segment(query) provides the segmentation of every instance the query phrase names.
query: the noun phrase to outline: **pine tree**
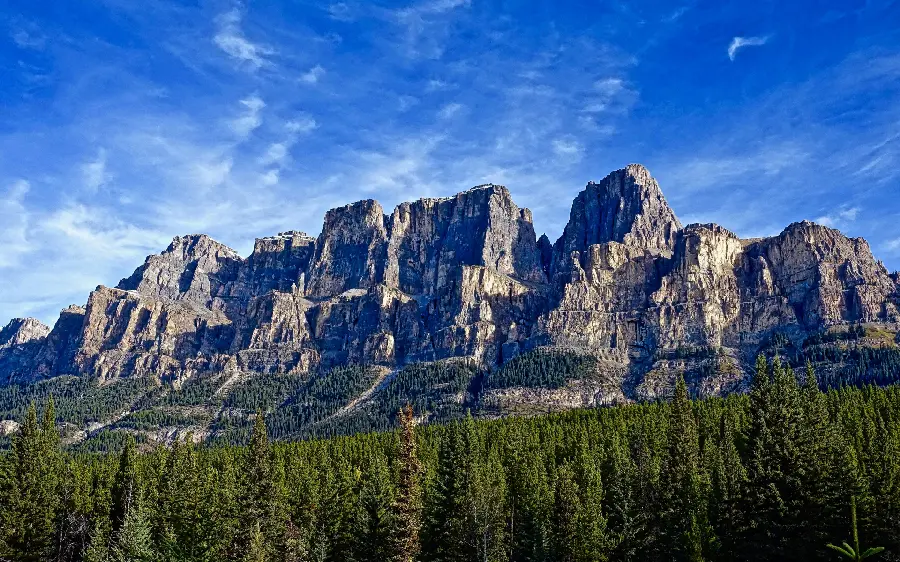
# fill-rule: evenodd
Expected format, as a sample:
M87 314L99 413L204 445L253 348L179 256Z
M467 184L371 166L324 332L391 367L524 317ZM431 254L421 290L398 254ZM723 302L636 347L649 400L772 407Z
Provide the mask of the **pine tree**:
M634 466L623 438L617 431L613 431L606 448L605 472L607 476L605 489L608 523L608 532L612 559L621 560L639 559L644 548L648 514L639 508L638 498L634 488Z
M255 419L252 437L246 455L243 470L243 487L240 502L240 513L247 526L241 538L242 549L249 548L254 527L258 525L262 532L265 540L265 549L267 553L273 553L284 534L284 523L282 503L281 478L274 453L269 440L264 415L259 411Z
M97 521L91 534L90 540L84 554L83 562L111 562L109 543L108 536L101 523Z
M579 524L580 501L574 472L568 463L559 467L557 471L554 489L554 501L552 515L552 544L553 560L560 562L577 562L579 558L581 530Z
M59 436L56 430L52 399L46 407L43 424L39 425L35 404L31 404L22 425L12 443L11 465L3 491L3 509L0 513L3 539L1 544L6 551L0 554L24 562L39 562L53 557L55 553L56 525L59 514Z
M822 552L820 543L815 543L808 531L808 526L814 524L805 511L810 502L807 486L808 458L802 446L803 439L802 432L805 419L799 386L793 372L783 367L777 357L772 363L770 382L766 380L755 382L750 398L751 405L748 444L750 458L747 467L748 478L743 495L743 512L748 514L739 555L760 560L783 560L809 556L812 551ZM757 379L768 379L770 374L758 372Z
M140 490L136 488L127 506L122 524L118 530L114 546L112 548L111 559L115 562L151 562L154 558L152 543L151 530L147 512Z
M480 444L470 415L463 421L454 423L447 428L447 434L441 444L436 485L432 501L428 507L426 521L426 535L429 539L424 543L423 556L425 560L439 562L470 562L479 559L479 549L482 527L486 522L484 507L485 498L477 498L476 485L477 455Z
M420 550L419 536L422 516L421 483L421 465L417 455L414 414L411 405L407 404L399 413L400 426L399 476L397 497L392 507L395 528L392 560L399 562L414 562Z
M265 538L261 530L258 519L254 524L251 530L249 544L246 553L242 558L242 562L269 562L268 549Z
M475 535L477 560L481 562L490 562L502 560L507 552L507 523L506 519L507 501L507 486L504 472L497 449L491 449L488 453L487 458L476 462L473 481L469 492L472 506L472 523Z
M382 562L396 560L399 550L396 538L398 525L395 521L395 501L392 494L389 471L383 455L376 454L361 477L359 496L360 507L358 511L359 517L355 524L357 531L354 558L361 562ZM404 561L412 561L414 556L411 556Z
M117 536L125 521L126 515L136 498L140 484L138 474L136 445L134 437L130 435L120 455L118 468L112 490L112 508L110 514L111 528L113 536Z
M737 558L737 550L740 538L739 533L743 516L741 509L742 493L747 483L747 474L736 443L737 432L734 412L729 408L722 414L717 441L717 453L712 475L712 502L710 520L714 526L718 544L718 558L722 560L732 560Z
M853 543L853 547L846 542L839 546L828 543L827 547L839 553L845 557L855 562L860 562L865 559L875 556L883 551L884 547L870 547L864 551L860 545L857 520L857 509L855 497L851 497L851 530Z
M324 536L320 537L327 546L325 559L329 562L356 562L357 545L356 534L358 530L356 525L363 517L360 503L357 494L361 479L360 471L355 467L350 465L343 459L334 459L331 471L332 477L328 479L326 492L320 515Z
M542 562L549 559L550 539L550 513L553 502L553 494L545 467L545 458L543 452L531 443L524 443L521 450L514 448L509 454L507 462L510 474L507 490L510 527L509 535L511 560L515 562Z
M701 488L699 434L684 376L679 376L676 382L675 395L670 407L668 455L668 466L664 473L663 491L667 506L663 514L663 529L666 536L667 549L671 560L698 562L704 560L704 551L709 540L709 531L706 516L706 504L704 494Z

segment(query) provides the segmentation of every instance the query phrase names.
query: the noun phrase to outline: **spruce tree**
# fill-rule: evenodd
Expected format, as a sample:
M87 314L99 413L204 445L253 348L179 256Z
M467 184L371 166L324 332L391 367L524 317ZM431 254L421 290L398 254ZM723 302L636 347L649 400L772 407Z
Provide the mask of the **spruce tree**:
M261 530L258 519L253 525L249 537L249 543L245 554L241 559L242 562L269 562L269 549L267 546L265 538Z
M718 548L718 558L724 560L733 560L737 558L737 550L740 539L739 532L743 519L741 495L746 485L747 474L736 443L737 434L735 413L730 407L723 412L715 445L717 449L716 460L711 477L712 489L710 520L714 527Z
M90 536L90 540L83 555L83 562L111 562L109 543L109 537L103 525L98 521L94 526L94 528Z
M125 446L120 454L118 466L111 493L112 507L110 514L111 529L113 536L117 536L125 521L126 516L137 496L140 484L138 474L136 445L134 437L129 435Z
M43 424L39 424L35 404L31 404L22 425L13 440L9 468L3 492L3 508L0 518L2 522L2 545L5 550L0 555L24 562L40 562L52 558L55 553L56 525L59 514L59 436L56 430L52 399L46 407Z
M605 448L606 457L604 469L607 476L605 489L608 532L612 559L621 560L637 559L642 555L646 540L646 527L649 514L640 508L637 493L634 488L635 469L624 438L617 429L613 430Z
M399 473L397 497L392 507L394 519L394 535L392 559L398 562L413 562L421 549L419 539L422 513L421 484L421 464L418 458L415 431L415 421L412 406L408 404L399 412L400 430L400 446L398 458Z
M283 516L281 478L279 467L270 443L263 413L258 411L255 419L252 437L246 453L242 474L243 483L239 505L240 516L246 526L240 539L241 550L246 550L252 542L255 525L259 526L265 540L265 548L267 553L274 553L283 537L285 520Z
M542 562L549 559L550 553L551 534L549 521L553 503L553 490L546 471L544 453L534 442L526 441L520 445L521 449L517 446L509 453L508 462L510 477L507 487L508 504L510 528L509 535L511 558L512 562Z
M111 558L113 562L150 562L154 559L154 555L150 524L146 507L143 500L141 491L137 488L127 506L122 524L118 530L114 546L112 547Z
M709 537L706 500L701 484L701 468L698 429L684 377L679 375L676 382L674 398L669 409L669 422L668 465L663 475L662 485L666 506L663 516L663 533L671 561L699 562L703 560Z
M382 562L396 560L400 551L396 537L399 525L395 521L395 500L393 499L389 472L386 461L382 454L375 454L361 477L359 496L360 507L358 519L355 523L356 529L355 559L361 562ZM404 561L414 560L411 556Z
M750 398L751 405L748 444L750 458L747 465L747 481L742 498L742 508L748 517L744 527L743 540L739 555L760 560L782 560L809 557L811 552L822 553L822 548L809 533L809 526L819 524L806 511L812 501L807 476L810 472L809 457L803 445L803 434L805 418L800 389L793 371L783 367L779 359L775 358L772 363L770 381L755 382ZM768 372L756 378L770 378Z
M581 549L580 541L581 531L579 523L580 500L574 471L567 462L557 469L554 490L554 499L552 515L552 559L559 562L578 562Z

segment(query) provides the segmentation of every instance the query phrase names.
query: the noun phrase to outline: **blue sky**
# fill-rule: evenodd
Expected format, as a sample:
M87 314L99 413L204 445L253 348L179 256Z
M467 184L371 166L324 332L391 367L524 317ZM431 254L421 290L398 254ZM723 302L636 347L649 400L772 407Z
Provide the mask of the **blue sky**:
M790 222L812 218L868 240L890 269L900 268L900 7L897 0L757 2L534 2L467 0L203 2L111 0L7 0L0 9L0 319L30 315L51 323L65 304L82 303L97 284L113 285L177 235L204 231L247 255L254 238L293 228L317 234L325 209L356 200L375 197L388 209L400 201L426 196L446 196L487 181L507 185L519 205L532 208L537 229L554 239L562 232L572 199L586 182L635 161L650 168L682 222L716 222L745 237L776 234Z

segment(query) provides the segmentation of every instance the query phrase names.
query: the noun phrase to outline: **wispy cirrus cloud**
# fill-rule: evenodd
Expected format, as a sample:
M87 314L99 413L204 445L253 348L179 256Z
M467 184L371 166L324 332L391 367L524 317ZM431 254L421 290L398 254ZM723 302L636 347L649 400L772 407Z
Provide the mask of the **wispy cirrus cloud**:
M0 286L16 288L12 296L0 295L0 316L35 314L49 320L62 305L81 301L97 283L112 284L179 233L206 232L246 254L254 237L294 228L316 233L326 209L364 198L377 198L388 209L404 199L448 195L488 181L508 185L517 203L533 209L536 229L556 238L565 223L571 200L584 184L634 160L649 165L675 209L687 219L719 222L745 236L775 233L791 221L866 208L866 218L846 223L852 235L872 235L872 247L882 251L900 232L876 219L897 206L879 195L900 185L900 148L894 138L900 118L900 44L862 52L858 26L835 25L847 31L821 41L804 21L766 22L768 36L796 36L763 62L744 54L745 41L734 49L740 68L721 55L731 37L709 32L734 25L735 5L706 10L649 4L594 3L575 13L566 4L497 4L459 0L409 0L388 5L345 0L323 5L264 3L144 3L103 0L111 15L96 23L81 2L70 6L78 23L42 21L53 13L28 15L47 39L40 51L7 42L6 68L23 70L0 86L11 111L0 113L0 215L0 255ZM9 187L24 178L29 186L25 194L9 197ZM841 45L812 62L803 52ZM103 256L104 248L119 243L129 249ZM56 42L51 29L64 29L72 37ZM875 6L866 17L889 20Z
M300 81L309 84L315 84L323 77L325 73L325 69L320 65L316 65L300 75Z
M241 27L243 15L240 8L236 7L216 17L217 31L213 38L214 43L223 51L241 64L250 69L255 70L269 63L269 57L276 53L273 49L261 43L254 43L246 37Z
M445 120L451 119L458 115L465 110L465 106L462 104L454 102L444 105L438 112L438 118Z
M857 219L861 210L860 207L843 207L831 213L817 217L814 221L822 225L837 229L843 229L847 227Z
M455 11L466 9L471 6L471 0L426 0L390 12L391 19L402 29L404 36L403 46L406 56L413 58L422 57L434 59L440 58L445 50L444 42L449 32L450 19Z
M893 255L900 254L900 237L886 241L883 245L883 249L887 252Z
M107 169L107 153L105 149L101 147L98 150L95 158L83 164L81 169L84 185L89 192L94 193L111 179L111 175Z
M727 49L728 58L732 61L734 61L739 51L747 47L762 46L768 42L770 38L769 36L758 36L748 37L734 36Z
M242 114L229 122L229 126L238 139L245 139L256 129L262 124L262 118L261 113L266 104L258 95L253 95L239 101L244 108Z
M33 26L28 26L27 28L23 27L14 29L10 35L14 43L21 49L37 50L41 50L45 47L47 39L42 33Z
M30 248L27 239L27 231L29 215L24 203L25 196L30 191L30 183L24 180L17 180L6 186L0 193L0 269L12 267L19 264L19 257L28 252Z

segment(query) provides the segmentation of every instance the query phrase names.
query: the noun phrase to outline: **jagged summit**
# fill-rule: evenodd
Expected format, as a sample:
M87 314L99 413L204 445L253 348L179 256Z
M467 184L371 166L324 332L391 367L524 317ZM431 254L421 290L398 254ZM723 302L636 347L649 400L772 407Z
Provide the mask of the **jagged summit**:
M707 392L722 392L740 383L745 369L763 341L777 330L806 336L838 323L900 322L898 280L874 259L866 242L808 222L791 225L777 236L744 241L716 224L682 226L647 168L633 163L585 186L573 201L568 223L556 243L535 234L530 210L518 207L505 187L487 183L445 198L426 198L398 204L388 215L377 201L369 199L328 210L316 238L295 230L257 239L247 259L205 235L177 236L165 251L150 257L116 288L97 287L84 307L65 310L52 330L22 320L4 328L0 342L0 381L19 381L68 374L115 379L135 376L182 382L201 376L239 376L241 380L264 374L308 374L344 365L371 364L392 369L415 362L465 357L496 366L525 351L548 345L600 354L616 373L628 372L628 392L633 394L668 354L685 347L722 349L731 364L729 379L714 374L702 382Z
M632 164L623 169L613 172L599 182L590 182L573 203L570 220L562 237L562 249L579 249L588 245L613 241L654 250L672 250L676 234L681 228L681 224L669 206L657 182L642 165Z
M0 348L9 347L23 344L46 337L50 332L50 328L34 318L13 318L5 327L0 330Z

